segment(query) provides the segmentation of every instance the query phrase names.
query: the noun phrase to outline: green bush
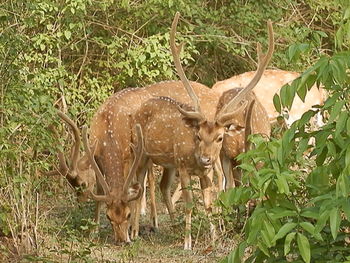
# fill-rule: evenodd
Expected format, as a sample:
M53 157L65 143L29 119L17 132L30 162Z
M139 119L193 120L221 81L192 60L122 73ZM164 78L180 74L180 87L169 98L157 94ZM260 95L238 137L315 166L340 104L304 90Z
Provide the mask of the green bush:
M244 175L243 180L246 185L221 194L221 202L226 209L245 203L250 199L255 199L257 204L244 229L245 234L244 239L225 261L230 262L241 262L246 248L251 245L253 252L244 262L350 262L349 236L350 214L350 179L349 175L350 163L350 116L349 112L350 80L348 73L350 66L350 51L341 51L342 46L331 56L323 56L290 85L282 89L280 96L276 96L274 101L277 109L290 106L296 93L302 99L313 84L321 85L328 92L329 96L322 107L315 108L307 112L286 131L280 139L271 138L268 142L257 135L250 138L256 148L239 157ZM325 125L315 130L310 129L311 118L319 112L323 114L326 121ZM345 14L350 13L350 6L346 2ZM342 25L346 27L348 18L346 14ZM260 169L255 168L257 164L262 165Z

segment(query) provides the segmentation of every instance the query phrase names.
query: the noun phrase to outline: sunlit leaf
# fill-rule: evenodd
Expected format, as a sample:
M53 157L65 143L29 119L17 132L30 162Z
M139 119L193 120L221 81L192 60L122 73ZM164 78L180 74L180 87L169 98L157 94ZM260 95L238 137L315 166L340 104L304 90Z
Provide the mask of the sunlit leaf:
M297 242L299 250L300 253L303 259L306 263L309 263L311 258L310 245L308 240L303 234L299 233L297 235Z
M283 225L279 230L273 239L273 242L277 241L279 239L283 238L283 237L297 226L297 223L287 223Z
M338 208L333 208L330 213L330 226L332 235L334 240L335 240L338 234L338 230L340 225L340 214Z
M290 251L290 247L291 243L295 237L296 233L297 232L292 232L288 234L285 239L284 248L284 255L287 255Z

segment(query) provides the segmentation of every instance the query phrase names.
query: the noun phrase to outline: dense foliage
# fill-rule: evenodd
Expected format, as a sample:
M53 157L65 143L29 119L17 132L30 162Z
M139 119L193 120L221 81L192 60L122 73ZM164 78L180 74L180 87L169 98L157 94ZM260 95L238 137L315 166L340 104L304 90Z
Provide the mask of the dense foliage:
M283 87L279 96L275 96L274 101L276 109L288 108L296 95L303 99L308 90L315 84L320 85L328 92L329 96L324 105L308 111L286 131L280 139L272 138L269 142L257 136L251 138L255 148L239 157L244 174L244 186L233 189L221 195L221 201L226 210L243 204L253 198L258 203L245 225L245 238L226 260L230 262L241 262L245 249L249 246L253 246L253 252L245 262L350 262L350 241L349 237L350 217L350 179L349 175L350 161L350 117L349 113L350 81L348 74L350 67L350 54L343 45L343 33L348 26L350 7L349 3L344 3L344 20L336 36L337 49L332 56L321 56L319 60L290 85ZM317 129L310 129L313 123L312 119L318 112L324 116L325 124ZM258 163L260 168L255 168Z
M116 0L99 1L93 0L35 0L31 1L13 0L3 0L0 4L0 153L0 233L17 235L25 233L30 237L43 230L39 215L39 201L52 193L58 187L54 181L43 176L41 172L49 170L56 161L54 154L61 145L48 129L49 125L57 121L55 108L59 107L69 111L80 125L86 123L99 105L112 93L129 86L142 86L163 80L176 79L168 46L169 26L176 11L180 11L184 20L178 30L187 44L182 57L189 77L209 85L218 80L255 68L255 41L266 42L266 20L271 19L275 25L277 48L271 66L289 70L304 70L322 55L333 55L335 48L347 47L349 39L350 11L342 12L347 1L292 0L260 1L232 0L211 1L173 0L154 0L144 1ZM323 161L331 162L329 155L338 153L339 161L346 157L345 130L348 117L345 112L346 103L342 104L340 98L347 98L344 65L345 55L337 54L332 57L322 58L314 69L305 75L308 79L318 77L312 72L319 70L317 74L324 75L323 70L328 70L329 79L318 78L329 90L335 90L334 99L326 104L324 111L331 111L329 122L318 135L313 155L322 157L315 158L319 170L310 174L310 180L318 173L327 175L329 171L322 166ZM299 140L306 147L309 134L304 131L305 123L292 126L297 135L288 132L288 148L300 153ZM282 147L282 140L267 144L262 143L244 159L248 161L259 154L263 147ZM334 130L343 143L323 140ZM337 209L331 213L332 222L339 221L341 203L337 203ZM296 160L290 160L282 164L281 174ZM329 188L322 185L326 192L316 189L311 192L319 195L328 193ZM345 169L334 161L334 174ZM327 179L334 184L338 180L348 180L343 176ZM344 195L346 190L338 186L335 196ZM339 230L339 222L332 229L333 237ZM293 189L285 189L284 195L294 193ZM34 247L39 242L36 237L29 247ZM303 193L299 184L296 199ZM299 173L289 171L291 179ZM258 243L270 247L275 241L268 243ZM327 199L313 201L317 205ZM58 140L67 145L65 137ZM340 112L332 114L334 107ZM339 115L342 121L334 122ZM305 198L304 203L308 204L309 199ZM273 230L278 233L278 225ZM323 226L320 222L317 231Z

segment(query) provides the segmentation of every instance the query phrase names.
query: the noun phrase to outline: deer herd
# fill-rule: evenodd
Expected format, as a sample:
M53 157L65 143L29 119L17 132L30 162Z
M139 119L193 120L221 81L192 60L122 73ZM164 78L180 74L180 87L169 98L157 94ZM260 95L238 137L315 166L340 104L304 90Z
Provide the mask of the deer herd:
M184 249L191 249L191 217L193 202L191 187L191 177L198 176L205 209L209 218L212 237L215 238L215 226L211 218L214 183L213 179L214 169L218 177L218 190L225 190L240 183L239 172L235 169L238 164L235 159L239 154L247 150L247 135L252 134L261 134L268 137L271 130L270 125L278 116L272 104L273 95L285 84L298 77L298 73L278 70L265 70L272 56L274 49L274 36L271 22L267 21L269 44L266 54L261 53L261 45L257 45L258 66L256 72L248 72L217 83L211 88L196 82L189 81L181 65L180 56L183 44L177 45L175 40L179 13L177 13L172 24L170 35L170 46L176 69L181 81L166 81L139 88L129 88L116 93L107 99L96 112L91 122L89 132L84 126L81 139L77 125L64 112L58 111L58 115L70 128L74 136L74 144L71 150L71 159L67 162L62 151L58 153L59 164L58 170L51 173L58 173L66 177L70 185L76 189L79 201L85 201L90 198L97 201L95 219L99 224L101 206L104 202L106 206L106 215L112 226L116 242L130 242L138 236L141 207L141 198L145 190L145 177L148 173L150 192L151 218L153 227L158 228L155 194L154 192L156 179L152 171L153 164L163 167L159 185L163 199L172 221L175 215L174 202L171 195L171 188L177 175L180 182L180 192L185 204L185 232ZM324 99L320 90L314 87L303 102L296 98L288 116L293 121L298 119L315 104L322 104ZM83 141L84 151L81 155L81 142Z

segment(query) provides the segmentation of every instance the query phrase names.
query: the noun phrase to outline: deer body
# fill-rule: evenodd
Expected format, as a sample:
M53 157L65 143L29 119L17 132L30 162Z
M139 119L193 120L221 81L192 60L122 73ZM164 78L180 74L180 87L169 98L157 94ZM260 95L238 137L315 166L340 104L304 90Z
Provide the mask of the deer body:
M280 91L281 88L286 84L290 83L301 75L296 72L280 70L265 70L259 83L254 87L253 91L262 103L268 114L270 122L275 122L279 114L275 109L273 103L273 96ZM289 126L296 120L300 119L303 113L311 109L313 105L319 104L323 104L325 98L323 90L314 86L307 92L304 103L298 96L295 96L289 115L287 122ZM254 71L249 71L219 82L215 83L212 88L214 90L221 94L226 91L233 88L243 88L252 79L255 73Z
M101 171L106 177L107 183L114 192L109 193L114 196L113 208L109 209L107 203L107 214L114 215L109 217L111 222L125 222L131 208L126 202L116 201L125 198L121 189L126 179L125 178L128 174L133 156L130 149L130 145L133 141L132 136L135 115L142 103L155 96L166 96L170 94L184 101L191 101L184 88L182 83L178 81L168 81L147 86L143 88L127 89L112 95L99 109L94 116L91 123L90 144L97 140L98 142L94 155ZM161 183L161 188L166 204L170 204L170 189L171 181L175 174L174 168L164 164L165 170ZM199 83L191 82L197 92L206 94L213 92L207 87ZM122 241L130 241L126 224L124 224L124 235L115 233L116 239ZM151 203L151 218L157 228L156 208L153 200ZM132 226L131 238L138 236L138 223L133 223ZM101 203L98 202L96 214L97 222L99 213ZM144 163L142 169L148 168L150 164ZM169 211L173 211L171 207L167 206ZM102 194L100 189L99 194ZM108 211L114 211L113 213Z
M210 191L211 181L207 176L220 153L222 140L224 132L224 128L216 129L213 123L208 121L202 124L204 128L201 135L203 136L202 147L199 144L197 129L201 129L198 127L194 128L197 124L185 119L178 109L180 103L168 97L161 97L149 100L140 108L135 118L135 122L140 124L144 133L146 162L150 159L154 163L170 169L171 170L177 169L179 172L183 195L186 203L193 205L192 202L192 194L190 188L190 179L191 175L195 175L199 176L205 204L205 208L210 212L211 206L211 200ZM192 209L186 206L186 222L185 249L191 249L191 237L190 233L191 225L191 215ZM172 206L168 204L171 217L173 213ZM202 100L208 103L213 97ZM182 105L183 108L189 109L192 107ZM212 147L213 141L217 143L216 147ZM143 181L143 175L141 171L141 176L140 181ZM170 199L165 201L170 202Z

